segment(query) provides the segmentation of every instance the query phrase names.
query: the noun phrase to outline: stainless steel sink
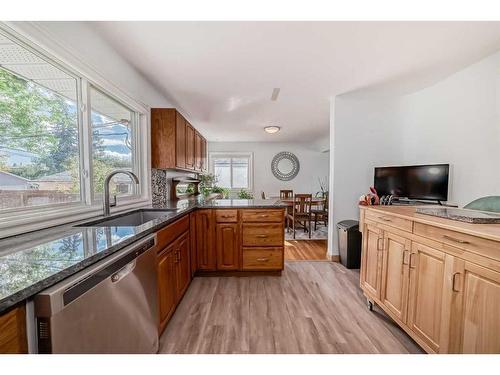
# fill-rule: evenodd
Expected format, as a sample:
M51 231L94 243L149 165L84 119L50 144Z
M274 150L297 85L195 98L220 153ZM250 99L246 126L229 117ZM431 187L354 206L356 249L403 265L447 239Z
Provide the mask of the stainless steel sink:
M172 209L152 210L142 209L129 212L129 213L112 216L98 220L76 225L76 227L126 227L133 226L133 227L141 225L159 218L166 217L171 213L177 211L177 209Z

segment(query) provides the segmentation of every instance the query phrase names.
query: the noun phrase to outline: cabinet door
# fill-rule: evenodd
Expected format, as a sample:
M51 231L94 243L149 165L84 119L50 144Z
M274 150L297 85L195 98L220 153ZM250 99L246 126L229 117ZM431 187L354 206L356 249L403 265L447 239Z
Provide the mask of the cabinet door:
M406 323L406 317L408 296L409 274L409 262L411 246L411 241L405 238L386 231L384 234L384 239L382 269L382 280L381 301L401 322Z
M202 139L201 135L197 132L195 130L195 167L194 165L195 170L200 171L202 170Z
M193 127L186 121L186 153L185 164L187 169L194 169L195 165L195 131Z
M190 272L189 257L190 247L189 236L186 232L177 242L176 259L176 271L177 279L176 283L177 287L177 301L181 298L188 286L190 281Z
M199 270L216 270L216 255L214 245L215 229L213 217L213 210L209 209L196 211L196 239L197 265Z
M176 116L176 166L179 168L186 168L186 123L184 118L181 114L177 113Z
M191 276L192 278L197 270L197 261L196 238L196 213L192 212L194 213L190 213L190 266Z
M382 231L374 225L367 223L366 222L363 231L363 243L361 264L360 277L360 285L368 296L379 299L380 298L381 282L381 266L383 243Z
M217 270L238 270L240 267L240 257L239 234L239 224L235 223L222 223L216 225L216 241L217 263Z
M207 143L206 139L202 137L201 144L201 154L202 152L201 159L201 170L203 171L207 171Z
M160 332L162 332L175 306L176 300L176 290L177 288L176 283L175 260L175 255L174 244L165 249L158 259L158 289L159 311L159 326Z
M413 241L409 263L410 271L410 279L408 321L409 328L423 340L436 353L440 352L441 342L441 328L447 325L442 323L442 320L446 318L445 314L449 311L444 305L446 298L443 298L444 288L446 277L446 259L451 257L440 251Z
M450 352L467 353L500 353L500 273L462 260L459 268L453 274L453 291L457 294L459 299L452 316L451 336L457 338L450 341Z

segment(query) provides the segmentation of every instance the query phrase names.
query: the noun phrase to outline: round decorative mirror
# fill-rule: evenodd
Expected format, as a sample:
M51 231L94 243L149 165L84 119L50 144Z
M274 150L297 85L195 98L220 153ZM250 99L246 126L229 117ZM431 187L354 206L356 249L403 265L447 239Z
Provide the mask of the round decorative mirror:
M299 171L300 167L299 161L297 157L293 153L289 152L283 151L274 156L272 160L271 167L273 175L278 179L283 181L287 181L291 180L296 177Z

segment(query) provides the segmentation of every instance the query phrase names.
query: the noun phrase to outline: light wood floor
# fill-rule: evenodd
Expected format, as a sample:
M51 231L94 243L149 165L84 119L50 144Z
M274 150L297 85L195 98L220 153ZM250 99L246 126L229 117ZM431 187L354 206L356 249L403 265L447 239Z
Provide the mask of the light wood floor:
M369 311L358 285L359 272L345 269L341 264L330 262L287 262L282 277L263 276L243 277L199 277L195 278L162 336L160 340L160 353L421 353L419 347L398 327L377 308L373 313Z
M285 240L285 260L327 260L327 240Z

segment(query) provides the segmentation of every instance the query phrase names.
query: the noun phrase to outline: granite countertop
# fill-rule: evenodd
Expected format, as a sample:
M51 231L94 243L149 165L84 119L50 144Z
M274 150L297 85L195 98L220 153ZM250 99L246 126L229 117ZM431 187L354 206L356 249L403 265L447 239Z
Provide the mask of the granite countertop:
M262 208L285 207L280 201L272 200L234 200L228 199L204 201L202 198L192 201L167 201L165 205L159 207L145 206L140 209L152 209L160 211L168 209L176 211L164 211L165 215L139 226L100 227L74 227L76 225L102 218L102 216L82 221L32 232L7 238L0 240L0 313L12 306L28 298L125 247L130 244L156 231L198 208ZM134 209L129 211L111 216L122 216L128 212L138 210Z

